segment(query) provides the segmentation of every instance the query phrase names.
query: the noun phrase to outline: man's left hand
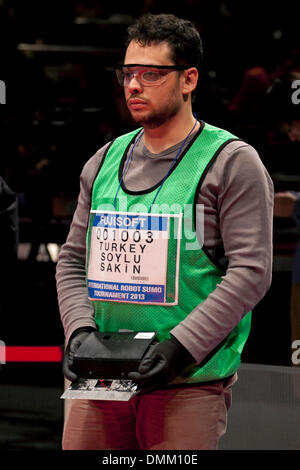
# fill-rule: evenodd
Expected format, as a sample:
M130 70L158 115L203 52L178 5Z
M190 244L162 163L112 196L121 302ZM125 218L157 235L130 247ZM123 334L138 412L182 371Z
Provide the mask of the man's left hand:
M163 385L173 380L185 370L189 366L191 366L196 363L194 358L174 336L170 336L172 337L154 346L141 362L137 372L131 372L128 374L128 378L141 385L142 388L153 389Z
M285 192L281 192L275 193L274 198L274 216L279 217L292 217L293 215L294 208L295 202L297 198L296 194L293 193L289 191Z

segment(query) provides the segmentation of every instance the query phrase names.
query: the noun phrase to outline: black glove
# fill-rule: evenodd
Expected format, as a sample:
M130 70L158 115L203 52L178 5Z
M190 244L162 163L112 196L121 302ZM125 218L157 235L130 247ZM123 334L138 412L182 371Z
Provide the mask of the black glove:
M72 371L73 360L75 352L77 351L80 346L90 333L97 330L92 327L82 327L77 329L72 333L65 351L63 362L63 373L65 377L69 380L73 382L78 380L78 376Z
M171 335L171 338L164 341L153 347L145 356L141 362L137 372L131 372L128 374L128 378L141 385L144 390L148 389L150 391L171 381L179 375L189 366L191 366L196 363L195 359L193 357L175 337Z

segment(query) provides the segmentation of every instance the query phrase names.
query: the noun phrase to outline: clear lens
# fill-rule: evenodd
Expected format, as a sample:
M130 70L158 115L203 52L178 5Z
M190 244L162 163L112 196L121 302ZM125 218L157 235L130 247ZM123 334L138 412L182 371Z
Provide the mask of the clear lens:
M151 83L155 82L161 79L162 77L162 75L157 71L145 71L141 73L141 77L142 81L148 82Z
M133 78L134 77L144 85L147 86L160 85L164 81L167 74L173 70L167 70L169 71L164 70L146 69L144 67L140 69L126 68L121 68L116 70L117 77L120 85L124 86L128 86Z

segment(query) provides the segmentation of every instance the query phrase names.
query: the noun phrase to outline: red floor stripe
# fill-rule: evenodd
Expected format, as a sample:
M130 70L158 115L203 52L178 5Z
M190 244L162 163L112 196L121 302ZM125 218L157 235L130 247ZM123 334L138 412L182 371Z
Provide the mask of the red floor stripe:
M0 353L1 359L5 358L5 362L61 362L63 357L63 353L61 347L57 346L2 346L4 352Z

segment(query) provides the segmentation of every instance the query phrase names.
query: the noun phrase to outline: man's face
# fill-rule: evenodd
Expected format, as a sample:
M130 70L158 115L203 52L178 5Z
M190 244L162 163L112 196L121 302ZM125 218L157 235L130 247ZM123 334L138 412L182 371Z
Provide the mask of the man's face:
M181 91L181 74L177 71L172 71L166 75L162 84L158 86L144 86L137 76L133 76L125 88L125 96L128 108L134 120L145 127L155 128L167 121L177 114L184 102L183 95ZM152 65L175 65L171 58L171 52L168 44L165 42L148 46L143 46L132 40L127 49L124 61L125 65L135 64Z
M281 124L281 129L284 133L288 135L289 139L293 142L300 142L300 120L294 120L288 123L286 122Z

